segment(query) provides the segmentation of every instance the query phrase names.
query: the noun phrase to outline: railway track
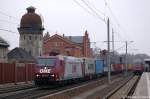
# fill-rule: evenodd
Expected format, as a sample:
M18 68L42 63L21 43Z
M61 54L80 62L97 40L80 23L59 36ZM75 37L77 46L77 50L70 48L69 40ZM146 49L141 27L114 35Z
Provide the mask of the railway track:
M21 85L17 85L5 87L1 87L0 90L0 94L12 92L22 90L34 88L37 87L33 84L23 84Z
M54 86L51 88L44 89L42 88L34 88L18 91L12 92L1 94L0 93L0 98L3 99L26 99L24 98L31 99L37 98L51 94L53 94L57 93L61 91L66 91L64 90L72 89L78 87L80 87L84 89L76 92L78 94L84 90L84 91L92 89L94 87L95 87L105 84L107 81L107 77L103 77L103 78L96 80L84 82L76 84L74 84L62 87L57 87L59 86L55 87ZM114 79L118 79L116 78L121 77L121 75L117 75L112 77ZM71 93L71 90L69 96L70 94L70 98L71 97L77 94Z
M80 94L94 89L95 88L100 87L98 86L102 86L106 84L107 84L108 81L106 80L108 80L106 76L105 79L102 79L98 81L90 83L91 84L86 84L82 85L72 88L61 91L53 94L47 95L49 96L42 97L39 99L69 99L73 98L74 99L75 96L79 95ZM123 77L121 75L117 76L119 75L115 76L112 76L113 81L121 81L119 80ZM79 99L77 98L75 98L75 99ZM89 98L92 99L94 98ZM82 99L81 97L80 99Z
M140 76L133 76L132 78L125 81L126 82L121 82L121 84L119 85L113 90L106 95L103 99L129 99L130 95L131 97L133 93L140 78Z

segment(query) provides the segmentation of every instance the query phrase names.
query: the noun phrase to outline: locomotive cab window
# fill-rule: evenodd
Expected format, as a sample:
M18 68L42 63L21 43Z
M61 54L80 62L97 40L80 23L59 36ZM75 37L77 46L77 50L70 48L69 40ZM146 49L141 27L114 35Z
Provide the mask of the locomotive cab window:
M56 59L52 59L51 57L51 59L41 58L37 60L37 63L43 66L54 66L56 62Z

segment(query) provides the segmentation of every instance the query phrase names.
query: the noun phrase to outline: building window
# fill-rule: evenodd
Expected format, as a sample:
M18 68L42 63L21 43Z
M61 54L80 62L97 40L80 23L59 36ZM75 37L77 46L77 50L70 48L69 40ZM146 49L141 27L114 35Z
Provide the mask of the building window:
M35 36L35 40L37 40L37 36Z
M66 55L69 56L71 56L70 51L66 51Z
M55 42L55 46L58 46L58 44L59 43Z
M41 50L40 52L40 57L41 55Z
M29 40L31 40L31 36L29 36Z
M40 37L40 41L42 39L41 35Z
M25 34L24 36L24 41L25 39Z
M29 49L29 54L32 55L31 49L30 51Z

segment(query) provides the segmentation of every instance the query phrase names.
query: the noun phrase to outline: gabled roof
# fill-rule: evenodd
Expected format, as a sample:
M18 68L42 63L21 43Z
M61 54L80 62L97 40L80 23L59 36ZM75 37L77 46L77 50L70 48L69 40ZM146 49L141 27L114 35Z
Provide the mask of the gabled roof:
M21 48L15 47L17 48L15 48L9 52L7 56L8 56L8 60L14 59L20 61L34 61L34 59L28 52Z
M0 46L7 47L9 47L9 45L1 36L0 38Z
M50 37L46 40L43 42L47 42L49 40L54 39L52 38L57 37L62 40L71 44L78 45L78 46L82 46L80 43L74 42L70 39L67 38L59 35L57 34L54 35ZM73 38L74 41L77 40Z
M72 41L73 42L81 44L83 43L83 36L66 36L64 37Z

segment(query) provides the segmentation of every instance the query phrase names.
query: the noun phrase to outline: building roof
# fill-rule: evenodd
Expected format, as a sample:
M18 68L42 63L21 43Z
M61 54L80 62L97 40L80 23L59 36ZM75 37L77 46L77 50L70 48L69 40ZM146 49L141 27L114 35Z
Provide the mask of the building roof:
M0 46L7 47L9 47L9 45L4 39L0 37Z
M65 36L65 38L68 38L66 39L73 41L71 42L79 43L79 44L83 43L83 36Z
M22 28L42 28L42 22L41 17L37 14L35 12L35 8L31 6L32 7L28 7L27 9L27 13L23 15L21 19L20 26Z
M10 59L21 61L34 61L34 59L28 52L21 48L15 47L17 48L15 48L9 52L7 56L8 56L8 60L12 60Z

